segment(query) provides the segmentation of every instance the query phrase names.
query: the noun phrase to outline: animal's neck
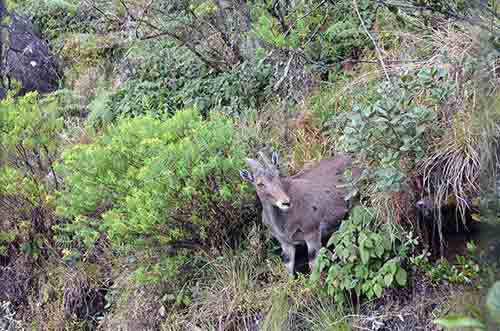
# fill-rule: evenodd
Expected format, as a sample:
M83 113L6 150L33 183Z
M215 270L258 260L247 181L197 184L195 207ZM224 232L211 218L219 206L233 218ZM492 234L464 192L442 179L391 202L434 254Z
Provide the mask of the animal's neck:
M290 185L290 181L293 180L289 177L281 177L280 179L283 189L286 193L288 193Z
M262 203L263 211L263 215L265 220L268 224L268 225L272 227L274 232L281 232L284 230L285 224L285 220L283 216L284 213L278 208L273 205L269 202L264 202Z

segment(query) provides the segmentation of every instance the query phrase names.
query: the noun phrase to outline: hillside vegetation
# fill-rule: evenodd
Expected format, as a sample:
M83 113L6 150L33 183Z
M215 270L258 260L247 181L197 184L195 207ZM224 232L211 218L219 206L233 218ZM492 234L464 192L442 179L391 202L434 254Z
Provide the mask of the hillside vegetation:
M500 322L500 179L499 172L500 104L500 5L499 1L429 0L246 0L9 0L0 2L11 15L2 14L2 54L29 52L14 49L10 38L17 14L33 23L34 32L49 44L60 81L55 93L28 88L8 66L2 65L2 87L7 93L0 103L0 330L135 330L202 331L435 330L471 326L478 330L496 330ZM320 253L318 268L288 276L278 243L261 222L261 208L253 188L239 177L246 159L265 149L279 152L282 175L292 175L322 159L348 152L364 170L357 189L349 194L360 199Z

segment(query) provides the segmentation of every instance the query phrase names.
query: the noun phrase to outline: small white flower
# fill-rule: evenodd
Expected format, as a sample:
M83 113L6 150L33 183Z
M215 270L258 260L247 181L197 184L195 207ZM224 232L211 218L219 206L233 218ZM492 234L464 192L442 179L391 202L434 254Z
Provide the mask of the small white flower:
M30 61L30 63L32 67L36 67L37 66L37 62L35 61Z

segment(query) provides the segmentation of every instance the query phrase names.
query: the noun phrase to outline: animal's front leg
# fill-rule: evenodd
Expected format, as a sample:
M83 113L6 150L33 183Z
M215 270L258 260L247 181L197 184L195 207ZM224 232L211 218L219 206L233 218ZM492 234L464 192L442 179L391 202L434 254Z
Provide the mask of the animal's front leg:
M287 243L281 243L281 247L283 252L284 260L287 270L289 274L293 275L294 271L295 255L296 250L295 246Z
M308 257L309 265L311 272L314 270L315 265L317 258L318 253L321 248L321 233L319 229L317 230L319 231L314 231L311 233L305 236L305 240L308 248Z

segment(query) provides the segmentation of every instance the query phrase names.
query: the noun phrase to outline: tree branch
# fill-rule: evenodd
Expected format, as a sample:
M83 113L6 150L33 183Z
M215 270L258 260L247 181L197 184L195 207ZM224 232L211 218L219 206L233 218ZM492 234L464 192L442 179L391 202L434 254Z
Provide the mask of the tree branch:
M376 50L376 52L378 56L379 62L382 67L387 80L390 84L390 79L386 66L385 66L383 58L382 53L377 43L373 37L368 30L358 8L357 0L353 0L353 5L358 17L365 32L371 40Z

